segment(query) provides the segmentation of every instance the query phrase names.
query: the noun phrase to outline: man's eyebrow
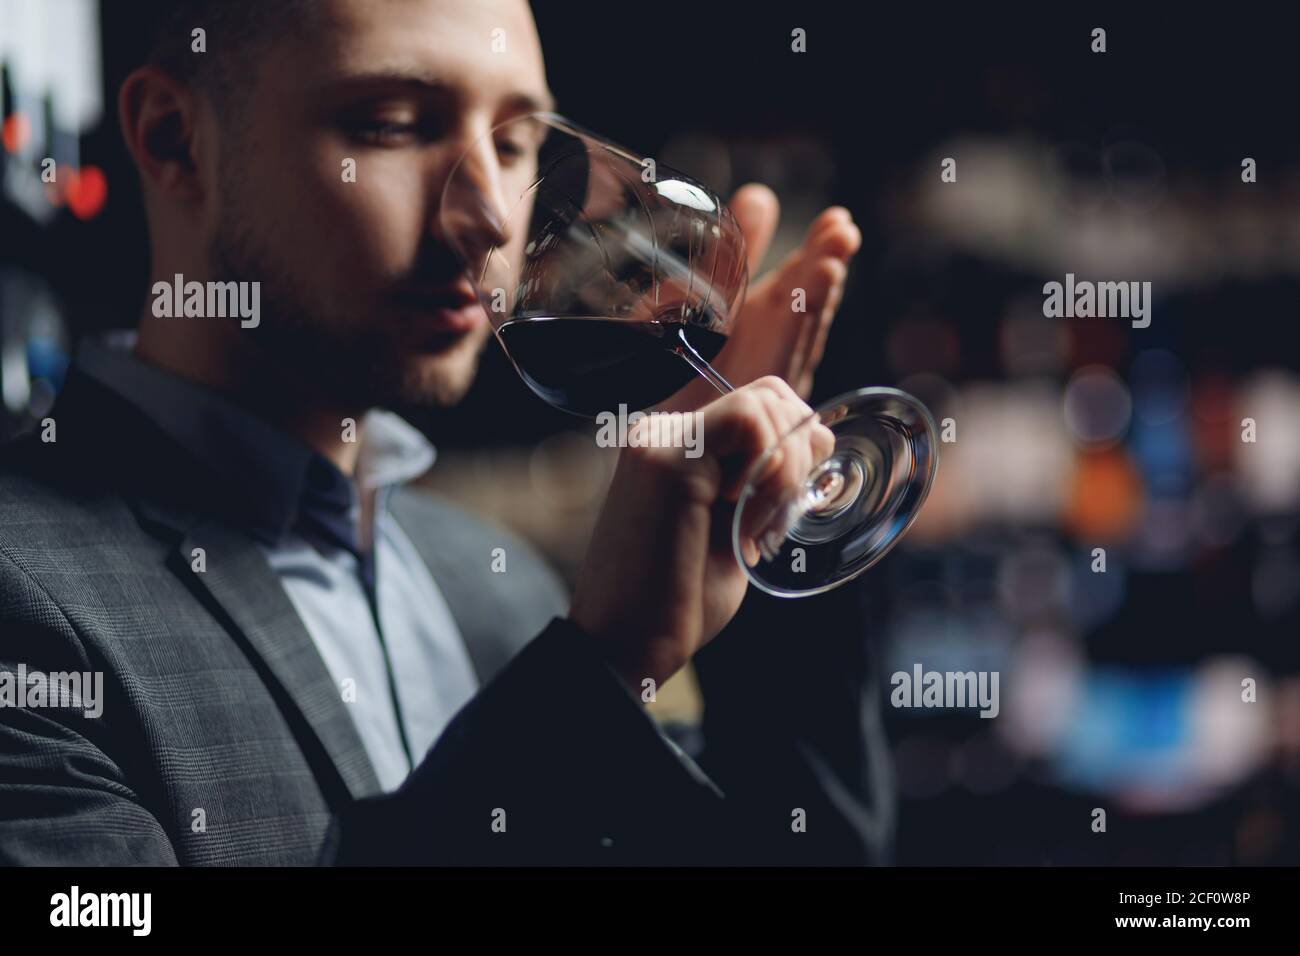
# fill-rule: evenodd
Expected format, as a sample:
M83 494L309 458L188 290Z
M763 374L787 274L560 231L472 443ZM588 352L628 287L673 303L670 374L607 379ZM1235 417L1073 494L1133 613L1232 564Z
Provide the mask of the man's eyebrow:
M320 91L328 93L372 89L376 91L399 88L415 93L444 95L455 92L455 87L435 74L401 69L386 70L371 70L332 77L321 84ZM510 113L551 112L557 107L553 95L547 89L539 96L524 92L516 92L508 95L502 103L503 110Z
M541 98L525 93L517 93L507 97L503 105L507 111L521 113L544 112L554 112L556 108L556 103L552 94L548 90Z

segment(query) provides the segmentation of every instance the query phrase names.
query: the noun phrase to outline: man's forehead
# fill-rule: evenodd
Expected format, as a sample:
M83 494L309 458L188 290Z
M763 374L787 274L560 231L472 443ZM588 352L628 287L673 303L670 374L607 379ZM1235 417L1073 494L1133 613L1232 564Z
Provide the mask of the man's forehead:
M536 32L530 8L526 0L314 0L311 8L314 16L325 22L353 30L374 24L404 23L409 25L421 21L429 25L440 25L447 29L495 27L529 33L535 40Z
M312 25L311 67L323 86L388 80L441 88L471 88L474 92L519 100L540 110L554 107L547 87L540 45L529 7L519 0L323 0Z

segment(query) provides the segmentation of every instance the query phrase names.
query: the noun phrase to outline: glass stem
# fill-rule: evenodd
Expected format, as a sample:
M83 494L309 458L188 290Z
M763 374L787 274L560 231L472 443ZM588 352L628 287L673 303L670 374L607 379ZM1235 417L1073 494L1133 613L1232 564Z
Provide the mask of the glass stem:
M736 391L694 348L686 337L684 328L678 328L677 333L679 344L675 350L687 362L694 368L697 373L716 388L723 395Z

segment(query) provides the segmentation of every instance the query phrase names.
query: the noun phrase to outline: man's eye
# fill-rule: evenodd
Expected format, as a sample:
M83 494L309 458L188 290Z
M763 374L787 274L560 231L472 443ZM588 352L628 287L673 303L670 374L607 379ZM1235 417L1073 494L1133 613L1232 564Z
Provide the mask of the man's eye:
M418 124L379 120L363 120L354 122L349 127L348 133L361 142L378 146L392 146L404 144L412 140L420 131Z
M530 147L510 140L501 140L496 143L498 156L504 166L512 166L531 155L535 151Z

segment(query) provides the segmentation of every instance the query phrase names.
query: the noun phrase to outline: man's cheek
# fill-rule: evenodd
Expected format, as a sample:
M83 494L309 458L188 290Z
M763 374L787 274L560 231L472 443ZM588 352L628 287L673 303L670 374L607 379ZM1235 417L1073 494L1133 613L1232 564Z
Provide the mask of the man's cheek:
M369 160L363 157L358 168L359 179L352 189L341 190L340 199L347 207L343 211L370 240L391 248L404 249L418 246L429 226L425 219L423 210L427 209L425 179L420 168L398 158Z
M320 254L320 267L357 274L385 275L400 272L402 263L409 262L421 238L418 195L402 191L384 164L371 165L361 153L354 157L343 157L356 161L355 180L340 180L342 165L324 178L320 170L296 183L292 191L294 215L301 227L301 240Z

